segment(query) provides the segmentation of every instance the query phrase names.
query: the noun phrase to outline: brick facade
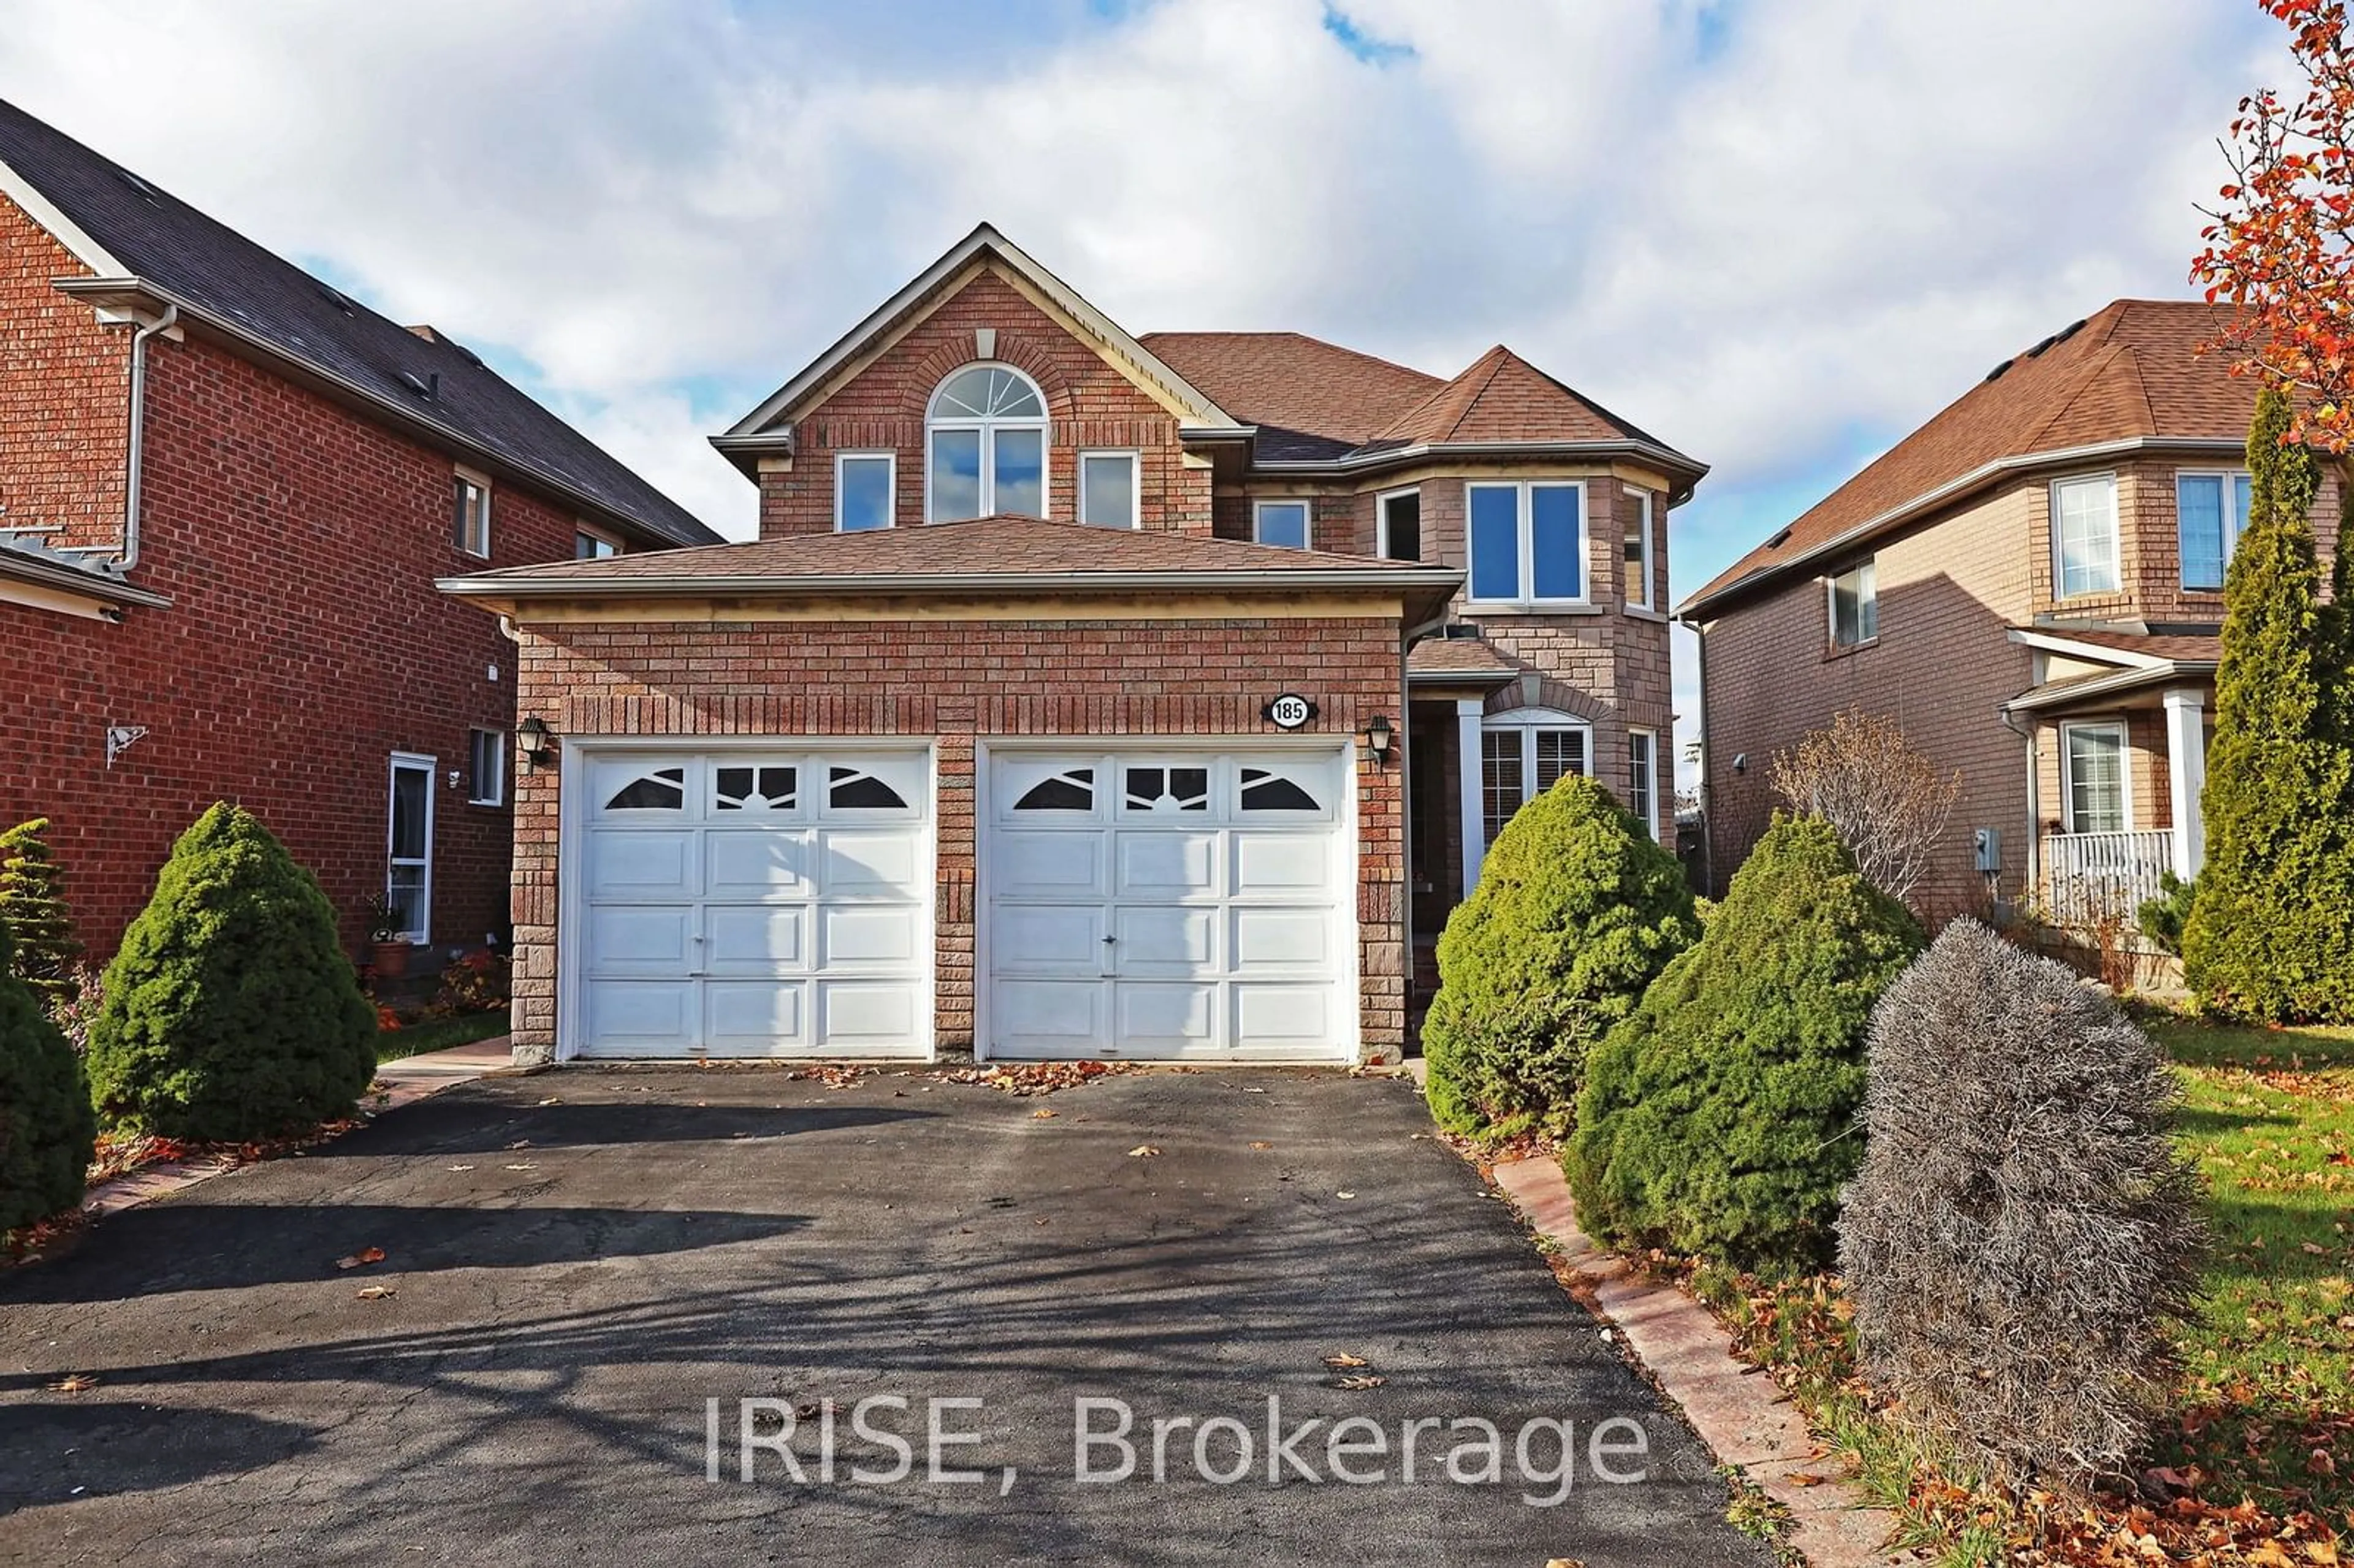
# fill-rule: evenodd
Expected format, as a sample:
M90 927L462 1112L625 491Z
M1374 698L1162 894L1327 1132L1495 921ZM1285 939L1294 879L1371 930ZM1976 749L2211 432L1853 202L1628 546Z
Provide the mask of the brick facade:
M541 715L560 736L899 736L938 742L936 1038L943 1050L970 1050L973 1029L976 740L991 736L1233 736L1240 746L1268 733L1261 713L1271 669L1312 669L1321 712L1310 733L1352 738L1373 715L1403 711L1397 621L1394 616L1191 616L1172 603L1167 619L1059 620L1050 605L1022 616L865 619L847 601L838 620L522 620L522 711ZM1403 758L1378 768L1355 747L1361 1048L1370 1058L1395 1060L1405 1040L1406 966ZM519 779L515 842L515 1041L519 1056L546 1058L556 1047L560 769L548 767Z
M132 580L173 600L169 609L132 608L119 625L0 602L0 822L46 814L83 942L102 958L145 901L175 837L216 800L251 808L319 877L353 947L366 937L361 906L385 887L389 755L398 749L436 758L432 934L436 947L477 945L505 926L510 811L466 803L470 726L513 729L514 649L491 619L438 595L432 579L485 564L454 548L451 519L451 458L390 432L219 347L157 338L149 342L142 558ZM0 199L0 497L9 526L58 523L73 543L112 543L122 534L128 329L100 327L89 307L48 287L80 267L16 208ZM493 566L570 556L575 518L516 487L493 486ZM148 733L107 767L108 726L144 726Z

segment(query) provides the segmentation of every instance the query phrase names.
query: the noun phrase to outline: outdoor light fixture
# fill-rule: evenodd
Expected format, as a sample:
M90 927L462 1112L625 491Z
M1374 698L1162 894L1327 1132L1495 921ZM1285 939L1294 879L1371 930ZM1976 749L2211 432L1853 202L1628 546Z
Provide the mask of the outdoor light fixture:
M1391 752L1394 733L1393 723L1386 715L1376 715L1368 721L1366 732L1367 744L1377 767L1385 766Z
M525 717L518 725L516 735L518 747L526 764L534 768L544 766L549 755L550 732L545 722L535 715Z

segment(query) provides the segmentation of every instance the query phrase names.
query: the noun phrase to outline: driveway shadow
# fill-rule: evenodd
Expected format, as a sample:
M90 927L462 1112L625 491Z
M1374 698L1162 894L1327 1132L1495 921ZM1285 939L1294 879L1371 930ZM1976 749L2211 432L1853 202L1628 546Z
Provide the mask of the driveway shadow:
M479 1153L504 1150L523 1139L535 1148L769 1139L876 1127L939 1115L932 1110L845 1105L762 1107L680 1104L673 1100L606 1101L527 1106L453 1091L429 1104L427 1115L407 1115L336 1144L330 1152L371 1155L405 1152ZM562 1096L563 1080L550 1079L551 1097Z
M342 1277L360 1284L375 1275L464 1268L518 1268L678 1253L781 1236L809 1223L799 1215L716 1211L642 1210L589 1206L475 1207L453 1205L159 1203L140 1206L106 1220L101 1246L87 1247L56 1262L0 1276L0 1304L95 1302L175 1291L212 1290ZM336 1261L371 1247L382 1248L386 1258L372 1269L338 1270Z
M313 1446L313 1434L303 1426L227 1410L105 1402L85 1403L80 1395L69 1404L11 1405L6 1414L6 1442L0 1446L0 1518L25 1507L82 1496L101 1496L172 1487L205 1478L254 1470L303 1453Z

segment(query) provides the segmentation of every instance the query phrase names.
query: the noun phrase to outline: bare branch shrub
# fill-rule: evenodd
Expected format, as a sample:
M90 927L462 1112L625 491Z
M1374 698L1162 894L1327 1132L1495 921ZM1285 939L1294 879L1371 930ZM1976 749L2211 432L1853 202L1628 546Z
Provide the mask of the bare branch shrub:
M1836 715L1829 728L1809 732L1792 751L1776 754L1769 771L1770 785L1794 812L1824 818L1849 849L1864 878L1892 896L1907 903L1925 873L1958 798L1962 781L1960 770L1943 778L1893 718L1850 709Z
M1898 1414L2007 1482L2079 1485L2120 1473L2140 1446L2176 1369L2169 1328L2195 1310L2205 1236L2200 1179L2168 1138L2178 1089L2154 1043L2064 966L2021 951L1974 920L1956 920L1882 996L1870 1026L1865 1162L1844 1196L1840 1245L1866 1378L1898 1400Z

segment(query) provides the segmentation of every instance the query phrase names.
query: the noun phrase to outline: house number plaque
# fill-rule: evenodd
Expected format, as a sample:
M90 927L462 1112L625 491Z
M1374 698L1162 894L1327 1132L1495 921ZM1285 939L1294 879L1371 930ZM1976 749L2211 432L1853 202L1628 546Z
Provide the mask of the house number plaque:
M1263 716L1280 729L1288 731L1299 729L1318 716L1319 707L1312 700L1293 693L1286 693L1274 697L1263 709Z

